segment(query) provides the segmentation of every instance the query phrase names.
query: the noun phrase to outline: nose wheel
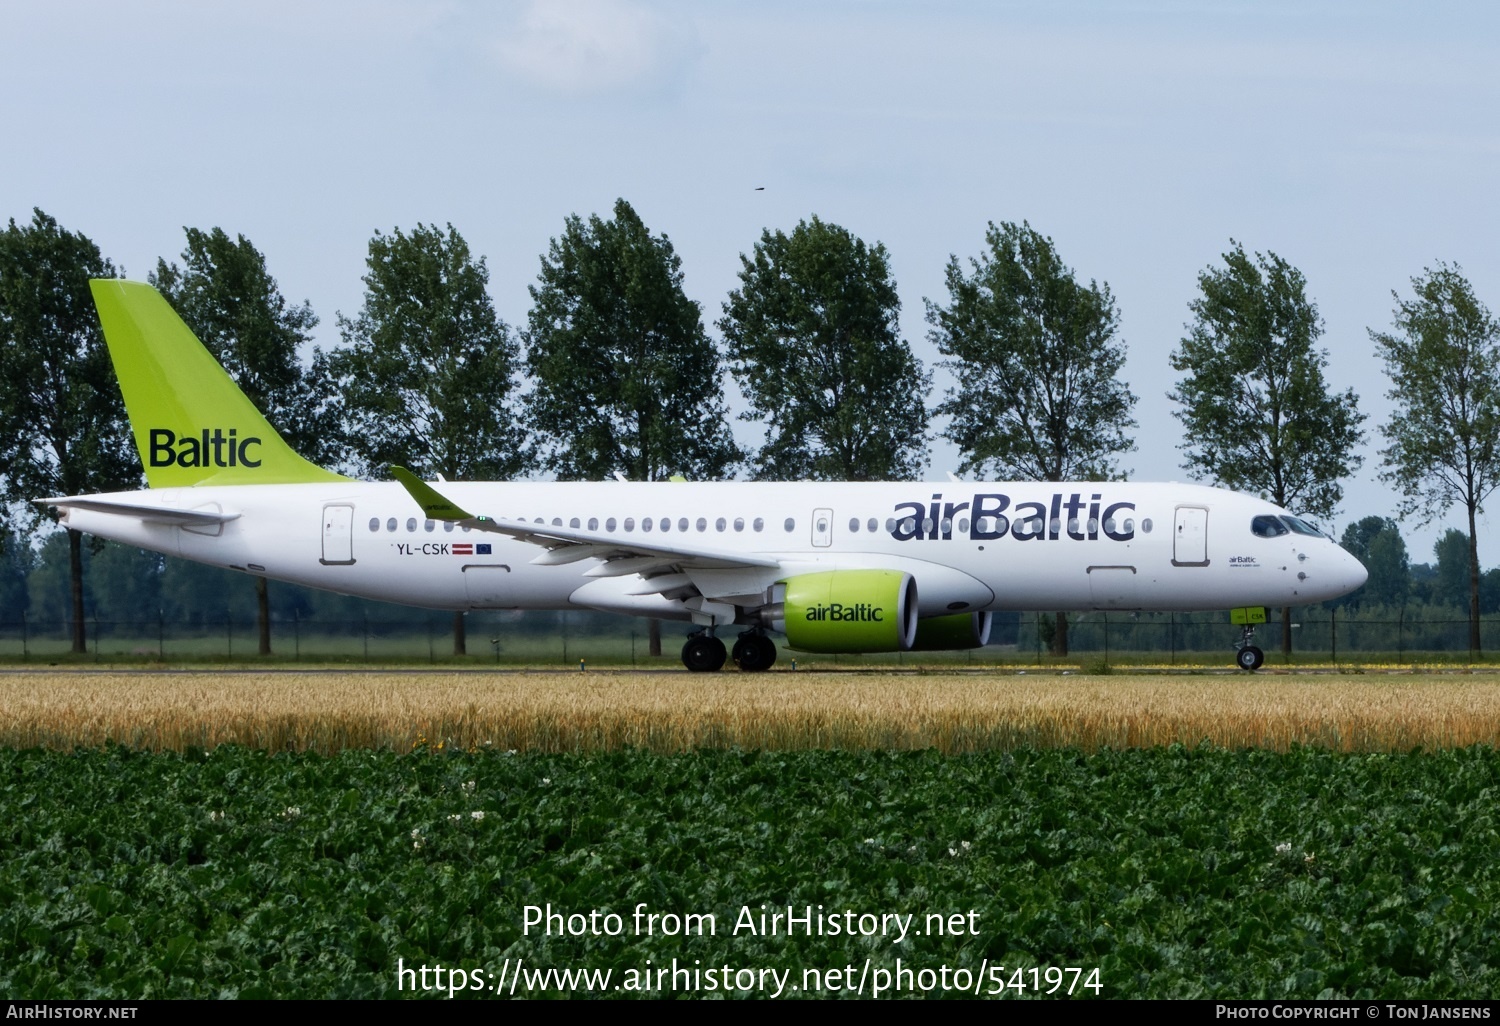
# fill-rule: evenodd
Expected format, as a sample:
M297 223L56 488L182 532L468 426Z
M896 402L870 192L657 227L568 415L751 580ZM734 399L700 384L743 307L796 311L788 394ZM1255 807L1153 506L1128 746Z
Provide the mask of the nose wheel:
M1236 663L1239 668L1248 672L1258 670L1264 663L1264 652L1253 644L1254 632L1254 626L1246 623L1242 628L1242 637L1240 646L1236 653Z

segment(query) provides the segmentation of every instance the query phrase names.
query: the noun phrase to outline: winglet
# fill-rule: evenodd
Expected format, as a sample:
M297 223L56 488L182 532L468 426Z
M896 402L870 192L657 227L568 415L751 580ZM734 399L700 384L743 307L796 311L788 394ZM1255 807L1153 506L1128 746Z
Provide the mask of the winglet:
M390 469L392 475L408 492L417 502L427 516L433 520L460 521L475 519L472 515L452 502L408 470L402 467L393 465Z

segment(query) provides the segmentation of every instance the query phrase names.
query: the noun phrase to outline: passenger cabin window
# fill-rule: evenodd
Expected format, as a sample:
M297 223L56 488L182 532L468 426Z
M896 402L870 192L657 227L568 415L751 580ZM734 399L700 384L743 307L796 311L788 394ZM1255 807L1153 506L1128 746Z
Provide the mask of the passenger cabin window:
M397 519L393 517L387 520L386 526L387 532L395 532L397 529Z
M380 523L379 518L371 518L369 522L369 530L372 532L378 532Z
M588 521L588 530L593 531L597 530L599 522L597 518L591 517Z
M1267 538L1272 538L1287 534L1288 530L1279 517L1267 515L1253 517L1251 527L1252 533L1258 537Z
M758 517L753 520L752 527L755 532L761 532L764 528L764 522L763 518Z

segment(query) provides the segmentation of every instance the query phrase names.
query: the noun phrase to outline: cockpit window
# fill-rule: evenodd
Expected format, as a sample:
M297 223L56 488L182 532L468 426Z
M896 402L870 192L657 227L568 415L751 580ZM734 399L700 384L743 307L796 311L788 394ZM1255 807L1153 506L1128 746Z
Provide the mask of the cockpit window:
M1290 516L1282 516L1280 519L1294 532L1300 534L1315 537L1323 537L1322 532L1306 522L1298 518Z
M1267 515L1253 517L1251 528L1253 535L1264 538L1274 538L1288 533L1288 527L1281 522L1283 518Z

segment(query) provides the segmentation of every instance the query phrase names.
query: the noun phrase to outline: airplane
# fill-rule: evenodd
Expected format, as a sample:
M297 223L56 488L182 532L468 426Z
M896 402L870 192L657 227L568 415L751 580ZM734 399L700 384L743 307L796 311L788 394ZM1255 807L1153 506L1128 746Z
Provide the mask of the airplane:
M287 445L156 290L144 284L106 278L90 284L146 474L148 490L40 499L67 527L153 551L328 591L434 609L595 609L691 624L681 660L690 671L717 672L731 659L743 672L765 671L777 660L776 634L795 650L822 654L967 649L986 645L994 611L1006 610L1229 611L1240 630L1235 659L1241 670L1259 669L1265 657L1252 638L1268 607L1311 604L1341 596L1366 582L1366 568L1313 525L1264 499L1197 484L1106 482L913 483L755 482L427 482L396 466L389 482L361 482L309 463ZM735 635L728 652L720 633Z

